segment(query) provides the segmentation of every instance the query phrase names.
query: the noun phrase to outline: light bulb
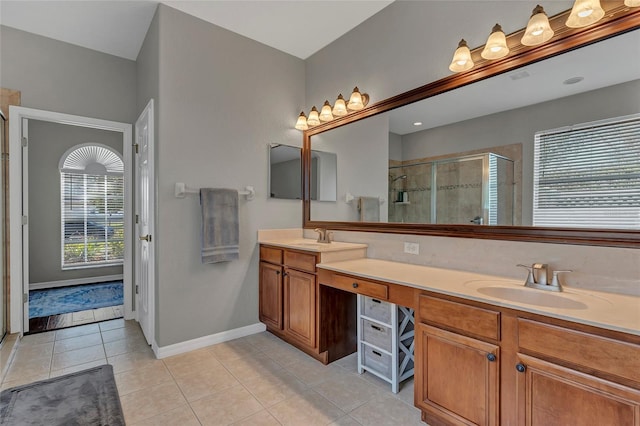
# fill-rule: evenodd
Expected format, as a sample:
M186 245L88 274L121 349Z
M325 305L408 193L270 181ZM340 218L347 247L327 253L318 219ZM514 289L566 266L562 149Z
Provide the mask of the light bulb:
M554 33L550 26L548 18L543 8L539 4L534 9L523 36L521 40L522 45L533 46L541 44L547 41L553 37Z
M569 16L566 22L566 27L577 28L584 27L592 24L600 20L605 14L605 13L600 4L600 0L576 0Z
M348 113L345 101L342 95L340 93L334 105L332 112L334 116L338 117L347 115Z
M307 121L308 126L316 126L320 124L319 116L318 111L314 105L312 109L309 114Z
M364 107L363 97L359 91L357 86L356 86L353 91L348 102L347 107L349 110L356 111L363 109Z
M491 33L488 39L484 49L480 55L485 59L498 59L507 56L509 52L509 50L506 44L506 38L504 33L500 25L496 24L493 28Z
M458 47L454 53L452 61L449 67L450 70L454 72L460 72L465 71L470 69L475 65L471 57L471 53L465 40L463 39L459 42Z
M325 100L325 102L320 112L319 117L320 121L327 122L333 120L332 108L328 100Z
M301 112L299 116L295 125L295 128L299 130L306 130L308 129L307 118L303 111Z

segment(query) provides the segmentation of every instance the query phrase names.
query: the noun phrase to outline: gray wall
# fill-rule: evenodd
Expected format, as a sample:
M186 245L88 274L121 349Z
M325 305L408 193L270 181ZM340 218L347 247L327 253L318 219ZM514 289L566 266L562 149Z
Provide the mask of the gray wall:
M406 160L429 157L519 143L523 145L522 172L522 223L530 226L532 222L534 136L535 132L614 117L640 113L640 80L634 81L517 109L410 134L402 137L402 159ZM500 128L501 132L496 132L495 128Z
M74 146L88 142L106 145L122 154L122 133L33 120L29 120L29 127L29 280L31 284L35 283L122 274L123 266L117 266L61 271L61 231L60 182L59 161L66 151Z
M135 118L136 66L135 62L0 25L0 87L21 91L22 106L40 109L122 122L133 122Z
M158 302L157 343L163 346L252 324L258 322L258 268L257 229L301 226L301 201L268 199L267 167L268 163L266 144L272 142L295 145L300 143L301 133L292 128L298 113L306 104L304 98L304 62L298 59L160 4L158 12L159 62L159 134L157 140L158 202L157 221L157 290ZM197 197L176 199L172 192L177 180L194 187L225 187L242 189L246 184L256 186L256 200L247 202L242 196L239 205L240 241L240 260L227 263L203 265L200 261L200 212ZM138 106L146 102L139 98Z

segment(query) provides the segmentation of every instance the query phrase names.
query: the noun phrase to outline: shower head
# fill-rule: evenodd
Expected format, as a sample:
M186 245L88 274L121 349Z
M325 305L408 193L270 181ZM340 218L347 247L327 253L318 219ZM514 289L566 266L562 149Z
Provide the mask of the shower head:
M401 179L406 179L407 177L406 173L405 175L403 175L396 177L392 179L392 182L396 182L394 181Z

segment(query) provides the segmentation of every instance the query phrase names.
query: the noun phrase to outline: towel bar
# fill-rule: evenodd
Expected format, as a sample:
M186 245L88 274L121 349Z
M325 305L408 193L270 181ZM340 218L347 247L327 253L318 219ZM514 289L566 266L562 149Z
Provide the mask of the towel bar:
M345 201L346 203L350 203L355 199L360 197L356 196L355 196L349 192L348 191L345 195ZM379 202L381 205L384 204L385 200L385 198L381 196L378 197Z
M174 194L176 198L184 198L188 195L195 195L200 193L200 190L196 188L192 188L188 187L185 183L181 182L176 182ZM255 191L253 186L245 186L244 190L239 190L237 194L245 196L247 200L253 200L255 197Z

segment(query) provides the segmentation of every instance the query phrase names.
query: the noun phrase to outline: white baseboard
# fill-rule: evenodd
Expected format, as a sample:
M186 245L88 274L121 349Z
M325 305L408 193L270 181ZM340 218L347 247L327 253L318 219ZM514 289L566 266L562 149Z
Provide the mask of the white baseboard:
M154 343L152 347L157 359L160 359L175 355L181 354L208 346L262 332L266 330L265 324L259 322L251 325L210 335L171 345L159 347Z
M29 290L36 290L60 287L94 283L103 282L123 280L123 274L118 274L114 275L111 275L95 277L81 278L65 280L34 283L29 283Z

